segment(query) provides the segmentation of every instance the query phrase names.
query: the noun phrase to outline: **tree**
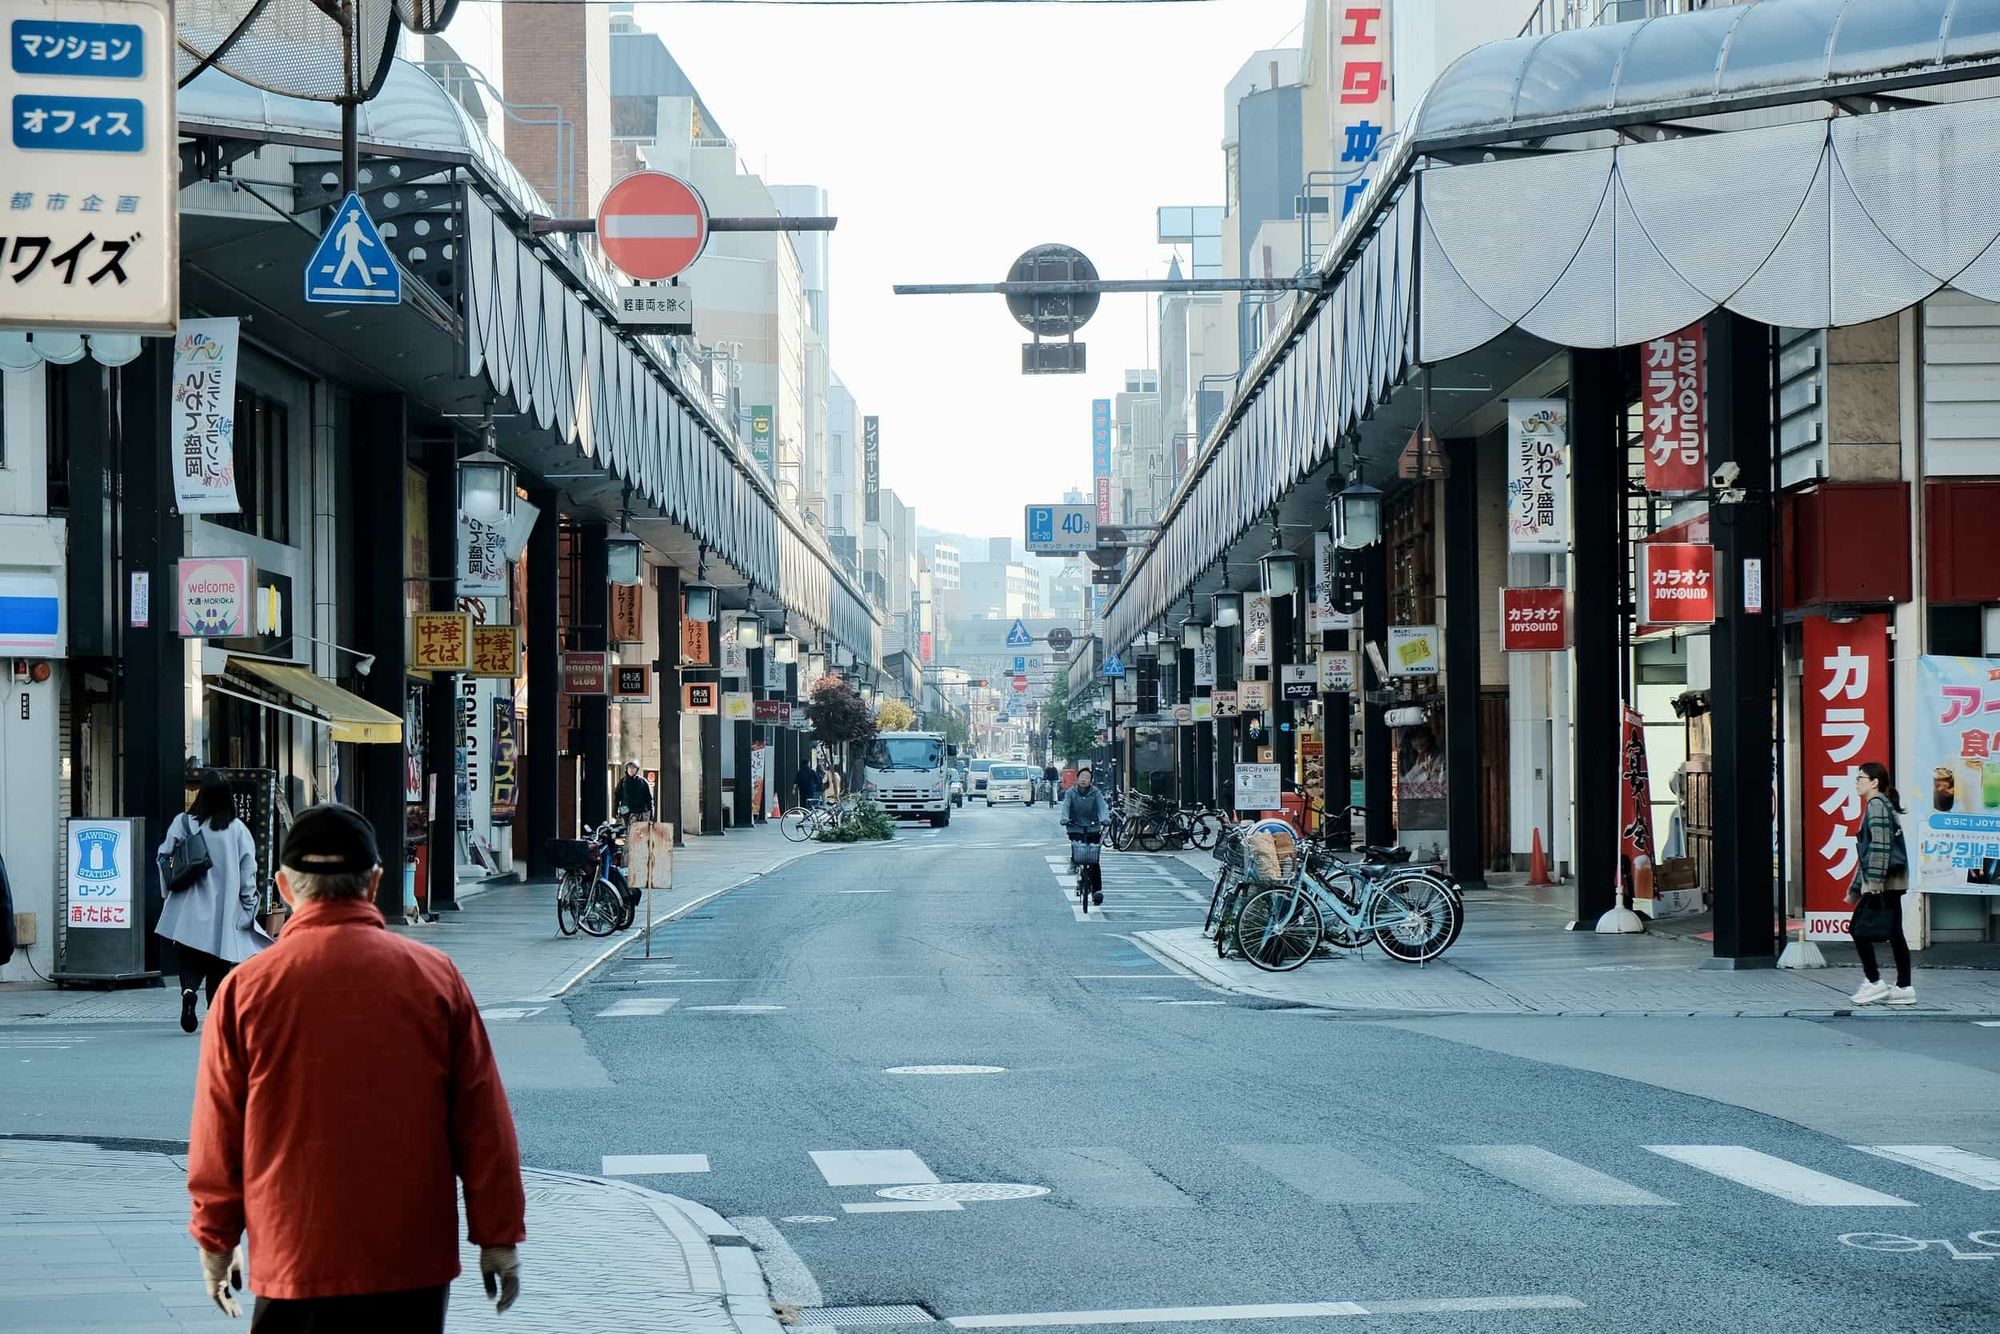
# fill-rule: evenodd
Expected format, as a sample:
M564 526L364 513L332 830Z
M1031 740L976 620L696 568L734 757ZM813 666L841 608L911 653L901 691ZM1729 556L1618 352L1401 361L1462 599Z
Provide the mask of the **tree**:
M877 731L897 732L911 730L916 722L916 715L906 702L896 698L887 698L882 701L876 710L875 727Z
M1072 696L1066 673L1058 670L1043 703L1043 715L1050 747L1058 761L1081 760L1089 755L1095 743L1097 724L1094 709L1096 689L1093 685Z
M851 749L854 744L871 740L876 732L875 722L866 704L843 676L827 674L816 683L807 707L816 739L842 757L840 767L848 789L852 788L853 770Z
M969 743L969 727L965 718L954 711L946 711L943 716L938 730L942 731L948 743L963 748Z

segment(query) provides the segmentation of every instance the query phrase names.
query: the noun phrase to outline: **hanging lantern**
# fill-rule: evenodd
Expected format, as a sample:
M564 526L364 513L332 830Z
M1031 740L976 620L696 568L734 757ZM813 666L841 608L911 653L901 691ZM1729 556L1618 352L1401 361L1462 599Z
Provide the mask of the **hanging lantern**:
M1260 592L1272 597L1290 597L1297 591L1300 562L1298 556L1282 548L1280 532L1274 524L1271 549L1259 560Z
M642 582L643 561L642 557L643 545L637 537L625 532L621 532L606 537L606 565L608 582L614 585L631 586Z
M1374 545L1381 538L1381 504L1384 494L1376 488L1358 480L1335 496L1334 517L1340 547L1357 550Z
M747 650L755 650L763 645L763 618L752 608L736 614L734 621L734 632L736 644Z
M1212 624L1218 628L1234 627L1241 624L1242 608L1242 593L1225 588L1212 595Z
M791 665L799 662L799 642L796 637L787 633L780 633L772 636L769 645L775 662L781 665Z

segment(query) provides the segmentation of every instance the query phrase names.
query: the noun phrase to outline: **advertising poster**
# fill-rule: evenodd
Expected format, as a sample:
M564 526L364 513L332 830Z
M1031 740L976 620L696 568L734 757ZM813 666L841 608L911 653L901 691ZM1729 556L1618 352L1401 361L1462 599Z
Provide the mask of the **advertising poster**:
M1311 593L1309 628L1315 632L1351 630L1355 617L1335 609L1336 597L1337 547L1330 532L1322 531L1314 535L1314 583Z
M721 659L720 674L728 678L748 681L748 650L730 633L724 633L721 637Z
M1357 687L1357 655L1351 652L1323 651L1318 660L1321 694L1354 694Z
M683 665L694 666L712 666L710 651L710 622L683 619L681 623L681 639L680 660Z
M457 526L457 557L456 594L461 597L498 597L507 591L511 566L507 554L508 530L499 524L489 524L460 511Z
M1214 710L1214 703L1211 697L1205 696L1196 696L1189 705L1191 721L1197 725L1211 721L1215 715Z
M1509 399L1508 404L1508 494L1509 550L1518 554L1567 552L1570 536L1567 451L1567 401L1562 399Z
M1238 692L1234 690L1214 690L1209 698L1214 719L1232 719L1238 717L1240 712L1240 704Z
M1702 491L1708 484L1705 448L1706 400L1705 332L1699 321L1678 332L1646 342L1642 348L1642 393L1644 413L1645 486L1652 492Z
M1844 897L1859 867L1857 837L1863 810L1853 778L1860 764L1873 760L1887 763L1892 753L1886 616L1873 613L1839 625L1821 616L1803 622L1800 755L1803 820L1802 896L1808 940L1835 941L1847 939L1852 911ZM1906 806L1916 806L1918 785L1911 782Z
M722 696L722 716L726 721L737 722L749 722L754 720L754 698L750 692L725 692Z
M1215 683L1217 660L1214 631L1212 627L1203 629L1200 646L1194 651L1194 667L1193 684L1197 687L1212 687Z
M1111 485L1112 478L1111 399L1093 399L1091 411L1092 431L1092 464L1094 493L1098 522L1102 525L1112 524Z
M1281 782L1279 765L1273 764L1239 764L1235 770L1234 806L1237 811L1257 811L1280 808Z
M1260 713L1268 707L1270 686L1269 682L1252 680L1239 682L1236 694L1240 710L1245 713Z
M1242 622L1243 664L1246 669L1272 665L1272 616L1271 599L1268 595L1246 593L1243 599Z
M1653 900L1653 874L1656 855L1652 824L1652 807L1643 716L1628 706L1623 712L1620 769L1620 838L1621 872L1632 897L1642 900Z
M1387 651L1389 672L1393 676L1436 676L1441 671L1441 635L1437 625L1419 626L1393 626L1387 628Z
M496 698L493 703L492 749L491 823L496 827L511 826L515 818L519 797L519 768L520 750L516 727L515 703L511 698Z
M240 637L249 633L250 612L255 582L252 564L247 557L201 557L180 560L177 564L178 633L184 637Z
M1919 658L1916 750L1918 769L1907 786L1906 806L1918 817L1918 836L1910 850L1918 865L1912 870L1912 887L1984 894L2000 894L2000 730L2000 659L1927 656ZM1876 757L1857 754L1857 762Z
M233 440L239 330L237 318L182 319L174 338L173 386L173 471L177 507L185 514L231 514L241 512L235 488Z
M1421 725L1396 729L1396 814L1395 825L1405 843L1421 835L1441 834L1448 829L1446 758L1443 709L1432 708Z

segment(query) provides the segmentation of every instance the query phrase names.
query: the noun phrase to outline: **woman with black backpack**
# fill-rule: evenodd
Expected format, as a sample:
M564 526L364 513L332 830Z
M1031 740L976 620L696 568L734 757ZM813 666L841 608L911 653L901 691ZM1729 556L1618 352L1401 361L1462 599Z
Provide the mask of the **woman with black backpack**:
M232 790L218 774L203 774L192 806L172 821L159 852L165 903L155 932L177 946L181 984L180 1024L185 1033L196 1032L196 990L204 984L210 1005L224 975L271 942L258 923L259 898L254 837L236 816Z

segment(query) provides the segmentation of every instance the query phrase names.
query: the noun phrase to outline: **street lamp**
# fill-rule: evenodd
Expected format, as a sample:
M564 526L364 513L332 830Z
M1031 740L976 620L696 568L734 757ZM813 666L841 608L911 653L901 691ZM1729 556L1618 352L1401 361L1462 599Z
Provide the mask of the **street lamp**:
M515 489L515 473L512 465L488 447L483 448L458 460L457 469L460 510L471 518L484 522L490 522L509 516L514 509ZM490 422L486 428L487 444L491 442L492 430Z
M791 665L799 662L799 640L789 633L779 633L771 637L769 645L775 662L781 665Z
M643 543L635 536L623 531L606 538L606 565L608 582L614 585L631 586L642 582L642 559Z
M763 645L763 620L753 606L736 614L734 620L734 632L736 644L747 650L755 650Z
M705 548L703 548L695 579L684 585L685 617L691 621L706 623L716 620L717 608L716 588L705 579Z
M818 648L805 652L803 675L809 681L816 680L826 673L826 653Z
M1274 521L1272 530L1271 549L1259 560L1260 591L1271 597L1291 597L1298 588L1299 560L1295 554L1283 549L1281 531Z
M1196 617L1193 598L1191 593L1188 599L1187 613L1181 623L1181 648L1190 651L1199 651L1203 646L1203 638L1206 627Z
M1212 594L1212 624L1218 628L1234 627L1241 623L1242 609L1242 593L1225 587Z
M1362 481L1357 479L1335 497L1334 518L1340 547L1350 550L1358 550L1375 544L1381 537L1381 503L1384 493Z

